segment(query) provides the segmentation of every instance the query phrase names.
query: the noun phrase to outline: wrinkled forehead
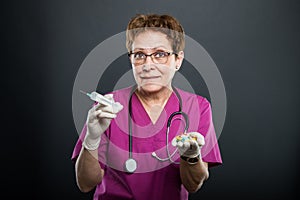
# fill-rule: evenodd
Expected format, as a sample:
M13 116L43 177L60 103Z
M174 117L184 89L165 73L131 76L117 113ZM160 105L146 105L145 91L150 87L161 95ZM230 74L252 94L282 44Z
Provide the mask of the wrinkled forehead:
M133 39L132 44L132 49L135 50L135 49L142 50L147 50L145 51L161 49L168 50L172 47L170 39L168 39L167 35L163 33L155 31L143 31L145 32L141 32Z
M176 35L180 34L178 32L171 29L166 28L154 27L144 27L142 28L137 28L125 31L128 33L126 33L129 40L134 40L134 39L142 34L145 35L150 35L154 33L160 34L169 39L175 39Z
M135 37L142 33L148 32L152 33L150 32L156 32L165 33L163 34L168 35L175 31L174 30L166 28L158 27L143 27L139 28L136 28L128 30L127 31L127 35L128 33L131 37Z

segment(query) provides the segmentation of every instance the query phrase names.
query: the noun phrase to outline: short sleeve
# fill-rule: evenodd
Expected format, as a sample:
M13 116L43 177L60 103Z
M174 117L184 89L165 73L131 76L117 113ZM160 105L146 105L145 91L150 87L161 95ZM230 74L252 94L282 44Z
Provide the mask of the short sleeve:
M222 164L222 160L218 142L213 122L211 106L209 102L206 98L200 97L199 96L198 100L200 107L200 118L199 122L198 131L200 133L204 136L205 140L205 144L201 149L201 153L203 161L208 163L209 167L210 167Z

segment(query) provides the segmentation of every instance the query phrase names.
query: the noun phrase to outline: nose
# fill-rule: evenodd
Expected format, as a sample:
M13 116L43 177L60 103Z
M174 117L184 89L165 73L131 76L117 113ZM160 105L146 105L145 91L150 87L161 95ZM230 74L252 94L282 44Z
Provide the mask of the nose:
M145 71L150 71L151 69L151 63L147 62L146 61L143 65L142 70Z
M145 61L145 63L143 65L143 71L147 71L151 70L151 65L152 67L153 63L151 56L146 56Z

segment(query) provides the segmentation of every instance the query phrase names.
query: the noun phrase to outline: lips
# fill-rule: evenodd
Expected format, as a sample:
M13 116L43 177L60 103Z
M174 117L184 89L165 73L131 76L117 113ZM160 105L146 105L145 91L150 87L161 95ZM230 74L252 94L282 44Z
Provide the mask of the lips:
M146 80L159 78L161 76L148 76L146 77L140 77L141 79L145 79Z

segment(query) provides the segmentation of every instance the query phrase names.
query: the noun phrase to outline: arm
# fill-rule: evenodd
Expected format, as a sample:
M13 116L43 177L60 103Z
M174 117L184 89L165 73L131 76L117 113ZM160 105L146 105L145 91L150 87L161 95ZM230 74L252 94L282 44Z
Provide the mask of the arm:
M195 192L200 189L204 181L208 179L209 175L208 168L208 164L200 159L199 160L198 162L194 164L190 164L186 161L182 159L180 159L180 174L181 180L184 186L187 190L189 192Z
M87 123L87 127L86 134L83 141L81 150L75 164L76 181L79 188L82 192L88 192L92 190L95 186L101 182L104 174L104 172L99 163L98 158L98 150L101 139L101 136L109 126L112 120L123 107L121 104L117 103L117 107L113 107L110 105L105 106L100 103L89 110L86 125ZM105 95L105 96L113 101L112 95Z
M208 164L202 160L200 149L205 143L204 137L200 133L196 132L186 133L175 137L172 142L173 146L177 146L181 156L180 159L180 175L182 183L189 192L195 192L200 189L204 181L208 179L209 175L208 168Z
M208 163L204 162L201 158L201 152L207 156L209 150L214 154L212 150L216 149L215 151L219 152L215 133L212 118L212 113L210 104L207 99L203 99L199 97L199 104L201 116L200 119L198 131L200 133L205 133L205 135L194 133L190 133L192 137L196 137L198 145L191 141L194 145L192 145L193 149L189 148L188 144L185 148L182 143L177 143L178 147L182 154L188 157L194 157L199 155L199 161L194 165L189 164L186 160L180 159L180 172L181 180L186 189L190 192L195 192L200 189L205 180L209 179ZM209 156L214 156L210 160L212 161L221 162L220 154L216 152L216 155L211 155ZM207 141L207 144L205 144L205 140ZM202 151L199 150L202 149Z
M77 184L79 188L82 192L88 192L92 190L95 186L101 182L104 174L104 172L101 168L97 158L98 156L98 151L96 150L87 150L86 148L82 147L81 151L76 161L75 168L76 178Z

